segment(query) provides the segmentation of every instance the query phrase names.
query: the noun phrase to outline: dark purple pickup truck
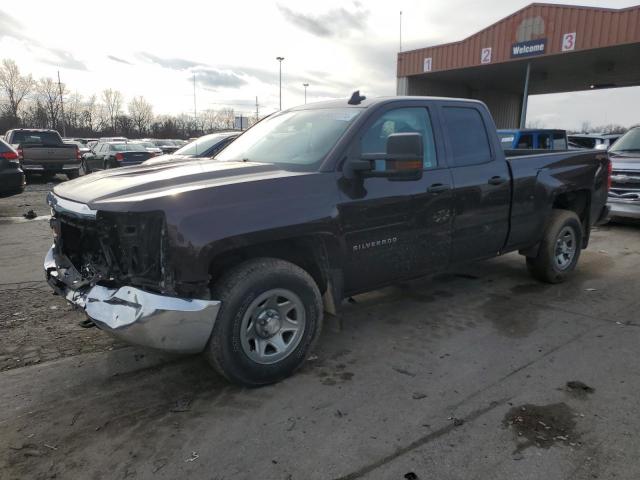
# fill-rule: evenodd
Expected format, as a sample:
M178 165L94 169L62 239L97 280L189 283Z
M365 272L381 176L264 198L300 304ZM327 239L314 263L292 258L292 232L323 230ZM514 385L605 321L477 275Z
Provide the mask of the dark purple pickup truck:
M591 226L605 219L611 166L605 151L522 152L504 153L487 107L478 101L419 97L398 97L368 100L356 94L349 100L310 104L274 114L241 135L215 158L108 170L56 186L48 199L53 211L54 244L44 260L45 275L54 290L82 309L97 326L129 342L176 352L203 352L213 366L229 380L248 386L268 385L289 375L307 358L320 332L324 311L335 312L344 298L410 278L444 271L458 264L519 251L533 277L551 284L565 280L576 267L581 251L588 246Z

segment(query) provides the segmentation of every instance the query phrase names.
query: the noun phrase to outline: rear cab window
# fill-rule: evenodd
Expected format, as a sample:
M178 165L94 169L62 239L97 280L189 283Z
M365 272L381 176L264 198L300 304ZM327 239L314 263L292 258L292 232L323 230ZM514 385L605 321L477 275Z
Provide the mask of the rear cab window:
M62 145L63 143L60 137L57 133L53 132L23 131L15 131L13 134L12 143L23 145L23 146L30 145L55 146Z

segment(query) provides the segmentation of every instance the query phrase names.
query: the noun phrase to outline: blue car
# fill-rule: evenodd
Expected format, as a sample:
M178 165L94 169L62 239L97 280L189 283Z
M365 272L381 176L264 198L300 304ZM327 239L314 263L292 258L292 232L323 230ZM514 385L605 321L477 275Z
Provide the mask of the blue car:
M546 129L499 129L498 133L502 146L504 150L520 149L543 150L568 150L568 144L566 130Z

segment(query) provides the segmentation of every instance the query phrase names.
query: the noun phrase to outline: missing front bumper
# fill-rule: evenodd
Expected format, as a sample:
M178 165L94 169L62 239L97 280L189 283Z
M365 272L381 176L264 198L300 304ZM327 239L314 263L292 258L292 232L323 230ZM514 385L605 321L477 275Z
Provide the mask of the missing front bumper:
M77 289L71 288L69 279L76 276L69 274L68 269L60 268L56 262L54 246L47 253L44 263L45 279L57 293L63 296L72 304L83 309L99 328L128 343L179 353L197 353L203 351L210 337L220 306L220 301L180 298L150 293L134 287L109 288L98 285Z

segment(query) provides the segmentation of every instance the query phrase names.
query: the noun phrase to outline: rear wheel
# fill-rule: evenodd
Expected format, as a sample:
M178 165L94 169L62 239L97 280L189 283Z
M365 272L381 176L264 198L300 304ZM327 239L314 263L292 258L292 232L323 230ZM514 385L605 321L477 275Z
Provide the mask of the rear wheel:
M583 231L580 219L574 212L565 210L553 210L536 257L527 257L527 266L529 271L534 278L549 283L559 283L564 281L576 267L582 248Z
M247 261L236 267L221 278L212 291L213 298L221 301L221 307L210 339L205 352L206 357L213 367L230 381L245 386L254 387L274 383L292 374L303 362L311 350L321 330L323 315L321 296L316 284L307 272L292 263L272 258L260 258Z

